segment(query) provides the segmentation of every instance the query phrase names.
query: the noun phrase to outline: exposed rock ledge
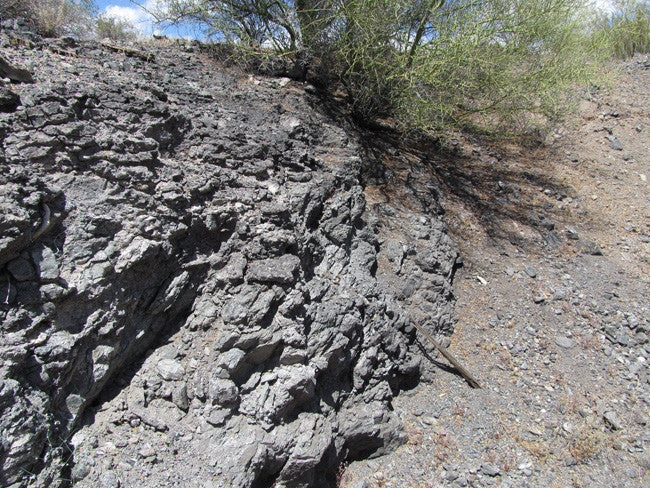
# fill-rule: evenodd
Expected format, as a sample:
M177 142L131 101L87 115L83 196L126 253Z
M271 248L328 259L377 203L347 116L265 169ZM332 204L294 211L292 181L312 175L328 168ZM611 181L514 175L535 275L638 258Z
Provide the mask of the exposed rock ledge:
M391 412L391 399L403 386L414 386L428 366L404 312L404 303L416 308L431 329L451 331L453 303L450 285L457 253L434 210L425 206L409 214L388 206L368 208L360 181L363 155L356 135L316 109L317 101L302 85L285 79L251 78L220 69L194 44L140 46L156 57L147 61L94 44L69 40L45 41L4 26L0 39L7 60L34 72L35 84L5 85L21 102L0 115L0 291L0 485L11 486L115 486L297 487L333 485L338 462L392 449L402 441L400 420ZM386 227L390 220L401 220L403 231Z

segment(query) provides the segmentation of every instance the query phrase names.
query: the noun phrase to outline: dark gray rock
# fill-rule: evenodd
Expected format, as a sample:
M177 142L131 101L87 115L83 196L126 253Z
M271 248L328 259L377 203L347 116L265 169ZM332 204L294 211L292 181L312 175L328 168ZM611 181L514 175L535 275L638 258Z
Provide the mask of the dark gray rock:
M608 140L612 149L619 151L623 151L623 146L620 142L615 136L611 135L605 135Z
M486 475L491 477L495 477L500 475L500 469L493 463L484 463L481 467L481 472Z
M276 283L286 285L293 283L296 278L296 274L300 264L299 257L292 255L285 255L278 258L274 258L251 262L248 267L247 274L248 280L253 282L272 283Z
M2 114L0 122L0 288L9 290L2 314L0 349L0 479L10 485L53 486L70 463L58 456L51 439L84 438L75 448L73 474L78 486L166 486L178 463L184 463L203 473L214 473L213 486L261 486L271 479L295 487L328 486L321 473L333 473L344 459L383 453L405 441L401 423L391 404L395 390L414 383L427 366L402 306L415 299L421 319L448 333L454 323L451 284L457 253L437 216L436 189L427 187L419 211L405 216L389 205L367 208L361 181L364 154L357 136L318 110L301 90L279 88L268 80L244 81L203 61L199 46L140 46L156 55L144 62L90 41L61 42L53 46L75 52L63 62L49 49L19 48L26 65L37 67L38 83L16 86L23 108ZM404 228L391 220L403 218L414 231L388 239L381 229ZM142 462L131 461L145 441L152 446ZM284 99L292 115L268 109ZM28 481L26 472L34 472L39 483Z
M601 256L603 253L601 248L599 244L593 241L585 240L580 240L578 243L578 248L583 254L587 254L595 256Z
M20 97L14 92L7 87L0 85L0 113L4 112L7 113L14 112L21 103Z
M572 227L567 227L565 230L565 234L568 239L573 240L579 240L580 238L578 232Z
M246 367L246 363L244 360L246 353L240 349L232 348L220 354L214 365L218 368L223 368L224 372L230 377L237 376L239 372Z
M216 404L221 405L226 405L234 403L238 398L238 389L234 382L230 380L219 378L211 378L208 384L207 397Z
M189 399L187 393L187 388L186 384L182 384L182 385L175 387L172 393L172 401L180 410L187 411L189 407Z
M527 214L527 216L529 221L532 225L543 228L549 231L554 230L555 226L555 222L546 215L539 213L535 212L531 212Z
M237 284L242 282L247 262L244 256L240 253L236 253L231 256L227 265L216 273L215 278L219 283L230 283Z
M526 267L525 266L524 271L528 276L532 278L536 278L537 277L537 273L535 269L531 267Z
M603 415L604 420L609 427L614 430L621 430L623 427L622 421L616 412L612 411L606 411Z
M35 269L31 262L27 259L21 257L11 261L7 265L7 269L11 274L16 281L28 281L33 280L37 277Z
M7 61L2 57L0 57L0 78L8 78L10 81L18 83L22 82L25 83L33 83L34 81L33 77L30 72L24 69L14 66Z

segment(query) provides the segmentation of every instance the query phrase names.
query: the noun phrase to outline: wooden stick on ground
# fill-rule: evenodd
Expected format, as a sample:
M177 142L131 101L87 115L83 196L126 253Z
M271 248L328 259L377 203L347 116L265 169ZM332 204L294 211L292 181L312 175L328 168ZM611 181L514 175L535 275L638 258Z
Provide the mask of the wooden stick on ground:
M121 53L127 56L132 57L136 57L144 61L153 61L155 57L153 54L142 51L135 49L123 46L114 45L110 43L102 41L100 45L106 48L115 52Z
M412 320L411 322L417 330L429 340L434 346L456 369L472 388L481 388L480 384L458 361L449 353L447 349L443 347L422 327Z

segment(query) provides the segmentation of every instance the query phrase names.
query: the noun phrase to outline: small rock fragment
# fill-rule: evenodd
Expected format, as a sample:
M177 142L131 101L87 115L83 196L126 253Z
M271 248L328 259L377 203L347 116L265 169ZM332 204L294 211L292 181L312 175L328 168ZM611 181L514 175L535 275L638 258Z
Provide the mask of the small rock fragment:
M565 230L566 237L571 240L579 240L579 235L576 229L572 227L567 227Z
M162 378L169 381L172 380L181 380L185 374L185 370L179 361L171 359L161 359L157 365L157 369Z
M491 463L486 463L482 465L481 470L482 473L488 476L495 477L499 475L500 474L500 470L499 469L495 464Z
M615 150L622 151L623 147L619 140L614 136L612 135L608 135L605 137L609 140L610 144L610 147Z
M599 244L595 242L587 240L580 240L578 246L579 250L584 254L587 254L596 256L600 256L603 254L601 248Z
M563 336L559 336L555 338L555 340L556 344L561 347L566 349L570 349L574 347L575 346L575 342L571 339L567 337Z
M172 402L181 410L186 412L189 408L189 401L187 393L187 387L185 383L173 389L172 394Z
M621 420L617 414L613 411L607 411L602 415L607 424L614 430L621 430L623 427Z
M100 484L101 488L120 488L121 484L119 479L116 473L112 471L109 471L101 475L100 480Z
M535 278L537 277L537 274L535 269L531 267L526 267L525 266L524 271L529 277L534 279Z

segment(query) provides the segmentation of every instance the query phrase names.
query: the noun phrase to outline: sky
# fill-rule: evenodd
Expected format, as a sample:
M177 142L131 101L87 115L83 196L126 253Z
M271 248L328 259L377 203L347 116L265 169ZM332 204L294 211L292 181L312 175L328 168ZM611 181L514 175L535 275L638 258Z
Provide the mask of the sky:
M127 21L133 25L142 37L146 37L155 34L164 34L170 37L178 37L201 38L202 36L189 26L161 26L157 24L155 20L147 11L155 10L156 4L158 0L137 0L137 3L130 0L94 0L99 12L107 16Z

